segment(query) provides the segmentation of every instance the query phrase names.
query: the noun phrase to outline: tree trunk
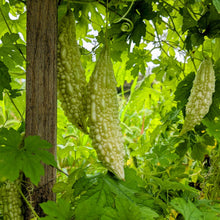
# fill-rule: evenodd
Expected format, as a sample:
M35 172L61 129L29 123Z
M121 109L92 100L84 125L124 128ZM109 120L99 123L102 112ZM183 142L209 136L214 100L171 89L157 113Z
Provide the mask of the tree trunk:
M26 98L26 136L33 135L38 135L42 138L53 144L53 148L50 151L56 159L56 126L57 122L56 117L57 108L56 67L56 53L57 31L57 1L53 0L27 0L27 65L26 88L27 93ZM56 170L50 166L44 165L45 171L45 175L41 177L41 181L38 186L32 188L32 192L28 192L32 205L39 216L43 216L44 215L38 204L50 200L55 200L55 194L51 191L56 179ZM25 219L31 219L31 212L27 208L25 214Z

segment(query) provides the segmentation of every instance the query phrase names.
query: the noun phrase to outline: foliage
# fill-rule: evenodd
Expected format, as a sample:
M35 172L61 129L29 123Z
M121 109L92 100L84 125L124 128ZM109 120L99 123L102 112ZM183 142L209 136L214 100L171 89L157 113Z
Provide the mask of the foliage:
M59 203L52 202L54 201L49 201L46 203L41 203L40 205L41 207L48 216L40 218L40 219L45 220L50 220L54 219L63 220L67 220L71 218L71 214L70 205L67 201L61 199L57 202Z
M110 41L111 54L117 85L122 91L118 95L121 126L125 141L126 159L126 181L117 180L109 174L99 161L88 135L82 133L68 121L58 101L57 146L57 165L49 152L50 144L36 136L24 137L25 104L26 22L26 10L25 1L15 0L0 0L0 7L0 181L15 180L21 170L37 185L43 173L42 162L58 167L57 182L53 188L57 195L57 203L50 201L40 204L47 216L41 219L100 219L104 220L121 219L220 219L219 188L220 178L219 174L220 160L219 146L220 112L220 57L219 53L220 39L220 8L218 0L180 0L176 1L164 0L125 1L121 0L97 0L68 1L75 14L77 39L80 46L82 64L86 72L86 78L88 82L105 39L106 33ZM199 125L182 136L179 136L185 117L185 107L192 87L192 83L201 62L206 56L210 56L214 64L216 82L213 102L208 113ZM58 6L58 21L66 12L68 3L64 0ZM131 82L133 86L126 88L125 85ZM109 24L106 29L106 18Z
M8 179L12 181L16 180L19 176L20 171L23 171L26 177L30 178L32 182L37 185L40 180L40 178L44 173L43 165L40 163L43 162L49 165L52 165L56 167L56 163L52 154L45 150L53 147L47 141L43 140L38 136L29 136L23 140L21 135L16 130L12 129L0 128L0 168L1 170L0 179Z
M96 218L105 219L154 219L159 215L148 206L153 205L153 199L149 197L139 185L143 184L141 179L135 175L135 172L127 169L126 176L127 179L124 181L117 181L110 176L101 174L88 178L84 176L77 180L73 186L74 190L73 194L74 198L76 198L73 202L75 209L74 211L75 219L98 219ZM85 211L85 206L87 208Z
M190 201L187 201L182 198L176 198L171 201L171 205L178 211L179 211L186 220L201 219L207 219L207 220L211 217L214 219L218 219L219 217L219 207L217 207L209 202L210 201L204 200L200 201L194 204Z

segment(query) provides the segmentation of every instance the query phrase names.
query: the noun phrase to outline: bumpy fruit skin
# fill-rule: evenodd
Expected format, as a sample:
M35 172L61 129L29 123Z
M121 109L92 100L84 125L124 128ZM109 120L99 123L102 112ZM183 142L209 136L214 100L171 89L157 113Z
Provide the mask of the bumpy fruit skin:
M211 59L207 58L208 59L203 60L197 72L197 74L193 82L193 86L186 106L186 115L184 124L182 129L180 135L182 135L195 127L195 125L199 124L205 115L207 114L212 103L212 96L215 90L215 75Z
M124 158L125 154L124 147L123 143L124 143L123 137L121 132L120 123L118 116L118 106L116 86L116 82L110 57L108 48L105 46L100 55L93 72L88 85L88 109L87 109L89 118L90 134L92 141L93 146L96 150L99 159L107 169L108 169L113 173L120 179L124 179Z
M7 181L3 183L2 183L0 187L0 212L3 216L3 219L6 220L23 220L24 218L22 214L22 203L20 195L17 187L20 187L19 181L11 182L12 181Z
M80 59L81 54L76 40L76 36L75 19L72 11L70 9L62 19L59 25L58 32L57 58L57 67L58 71L57 75L58 89L58 97L60 101L65 114L70 122L78 128L87 134L86 115L86 105L84 96L86 87L86 79L85 72L82 66Z

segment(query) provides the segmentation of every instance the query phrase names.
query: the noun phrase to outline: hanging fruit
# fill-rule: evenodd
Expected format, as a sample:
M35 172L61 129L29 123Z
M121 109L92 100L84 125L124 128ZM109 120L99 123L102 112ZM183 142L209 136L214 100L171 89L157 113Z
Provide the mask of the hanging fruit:
M116 86L116 82L114 74L113 67L109 53L109 48L105 46L100 55L93 72L88 85L88 102L87 108L89 119L88 124L90 128L90 136L92 140L92 143L97 152L98 157L105 167L113 173L120 179L124 179L124 160L125 152L123 142L123 137L121 131L119 118L118 113L118 106Z
M57 76L58 86L58 97L60 101L65 114L70 122L78 128L87 134L86 115L86 105L85 101L86 79L85 72L82 66L80 59L81 54L76 39L76 31L74 13L70 10L68 10L66 15L62 19L59 25L58 35L57 56L57 66L58 72Z
M212 103L212 96L215 90L215 75L212 62L210 58L206 58L208 59L203 60L197 72L197 74L194 79L193 84L186 108L186 115L184 124L182 129L180 133L180 135L182 135L188 131L192 130L196 125L200 124L200 123L205 115L209 112L209 109Z

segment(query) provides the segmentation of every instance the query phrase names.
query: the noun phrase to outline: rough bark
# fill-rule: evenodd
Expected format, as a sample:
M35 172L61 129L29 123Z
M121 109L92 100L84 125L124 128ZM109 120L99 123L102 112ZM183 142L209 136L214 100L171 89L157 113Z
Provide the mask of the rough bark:
M27 93L26 98L26 136L33 135L38 135L42 138L53 144L53 148L50 151L56 159L56 126L57 122L56 117L57 98L56 85L56 52L57 30L57 3L53 0L27 0L27 66L26 89ZM27 192L35 210L39 216L43 216L42 210L40 209L39 204L48 200L55 200L55 195L52 191L52 187L55 182L56 176L56 170L50 166L44 165L45 170L45 174L41 179L41 181L37 187L33 187L29 184L32 189L32 191ZM31 212L26 209L25 215L25 219L31 219Z

